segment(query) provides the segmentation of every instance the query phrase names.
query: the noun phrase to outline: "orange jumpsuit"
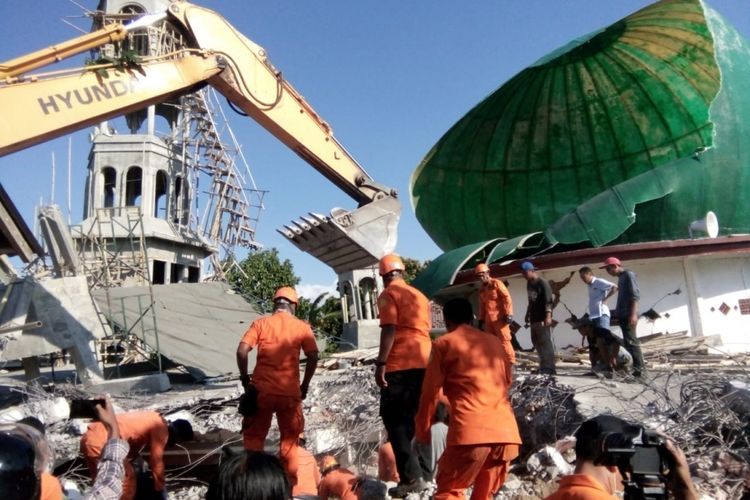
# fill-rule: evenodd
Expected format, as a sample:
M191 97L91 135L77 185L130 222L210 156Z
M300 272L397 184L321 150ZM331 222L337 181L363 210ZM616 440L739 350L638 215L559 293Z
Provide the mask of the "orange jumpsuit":
M270 428L273 415L276 414L280 432L280 457L293 488L297 483L298 455L298 438L304 427L304 420L302 412L300 385L300 347L307 354L318 351L311 328L309 324L280 309L270 316L256 319L240 341L253 348L258 347L256 366L252 375L252 382L258 390L257 411L255 415L243 419L243 441L245 449L263 451L266 437Z
M148 446L150 455L149 463L153 476L155 491L163 491L165 485L163 455L168 439L168 427L166 421L156 412L147 411L143 412L133 412L116 415L121 439L127 441L130 447L130 452L125 463L125 472L122 499L135 499L136 487L136 477L132 462L138 455L141 449ZM103 424L96 422L89 424L88 429L81 440L81 451L87 462L92 478L96 478L97 466L103 448L107 441L107 432Z
M343 468L337 468L325 474L319 485L318 494L320 500L327 500L331 497L339 498L341 500L357 500L357 496L355 490L358 480L357 476L347 469Z
M399 477L396 465L395 458L392 446L390 442L385 442L379 447L378 454L378 479L382 481L390 481L398 483L399 481Z
M397 468L401 482L408 483L422 476L423 472L420 467L417 454L412 446L414 435L414 420L417 410L424 373L429 357L432 343L429 334L431 326L431 318L429 300L418 290L405 283L403 279L397 278L392 280L378 298L380 327L395 327L393 343L386 359L385 374L387 386L380 389L380 413L394 452Z
M419 290L405 283L404 279L394 279L378 298L378 306L380 323L380 327L392 325L396 327L394 341L386 362L386 373L405 370L425 368L430 355L432 341L429 335L431 327L431 315L429 301Z
M513 314L512 299L510 294L505 285L500 280L494 279L490 279L489 283L481 287L479 293L479 312L478 319L483 322L483 330L496 336L501 340L509 374L511 369L509 366L516 363L515 352L512 346L511 339L511 334L509 324L505 322L505 317Z
M298 446L298 458L297 483L293 487L292 496L301 496L303 495L316 496L321 480L319 467L313 455L304 447Z
M47 472L43 472L41 476L41 493L40 500L62 500L63 497L62 490L59 480L54 476Z
M585 474L574 474L560 478L559 489L544 500L612 500L618 498L608 492L602 484L594 478Z
M463 499L465 489L474 484L472 499L486 499L499 490L506 478L510 461L518 456L521 441L516 420L508 399L509 380L507 376L504 353L499 339L468 325L460 325L454 330L436 340L433 344L432 355L426 371L416 423L416 440L425 443L430 443L430 429L441 386L450 403L450 420L446 448L438 463L436 499Z

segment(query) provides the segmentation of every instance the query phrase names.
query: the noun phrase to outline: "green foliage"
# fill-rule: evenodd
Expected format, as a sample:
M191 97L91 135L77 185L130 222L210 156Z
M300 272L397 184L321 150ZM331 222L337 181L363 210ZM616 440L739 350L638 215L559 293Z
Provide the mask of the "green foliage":
M410 284L418 274L426 268L430 264L431 260L421 261L406 257L402 257L405 267L404 280Z
M277 289L285 285L294 287L300 282L300 278L294 273L293 265L289 259L280 260L277 249L273 248L259 251L248 255L239 265L244 272L244 276L239 270L233 268L227 274L227 280L247 298L260 306L262 312L270 312L272 308L272 299Z
M343 328L343 318L340 301L339 299L326 293L321 294L312 301L304 297L300 298L296 314L299 317L309 322L314 331L317 335L324 336L329 339L329 346L325 352L332 352L336 350L335 340L341 336Z
M114 69L120 71L137 71L143 74L142 63L142 59L136 50L128 49L122 49L117 57L109 57L101 55L97 59L86 58L84 66L112 65ZM109 74L106 68L98 68L94 70L99 78L107 78Z

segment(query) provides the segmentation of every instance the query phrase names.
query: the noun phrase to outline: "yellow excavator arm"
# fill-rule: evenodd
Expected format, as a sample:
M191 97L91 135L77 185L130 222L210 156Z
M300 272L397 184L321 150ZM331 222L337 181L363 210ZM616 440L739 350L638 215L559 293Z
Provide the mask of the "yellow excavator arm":
M217 13L182 0L170 2L166 13L147 15L128 24L113 23L99 30L49 48L0 64L0 157L116 116L192 91L205 84L213 86L238 108L251 117L357 202L361 208L351 212L336 210L330 218L312 215L279 231L300 248L313 254L338 271L365 264L393 250L401 207L394 190L376 183L335 138L330 127L270 63L263 48L241 34ZM145 57L132 68L118 68L109 64L41 74L28 74L32 70L124 38L131 31L166 18L187 40L186 47L155 57Z

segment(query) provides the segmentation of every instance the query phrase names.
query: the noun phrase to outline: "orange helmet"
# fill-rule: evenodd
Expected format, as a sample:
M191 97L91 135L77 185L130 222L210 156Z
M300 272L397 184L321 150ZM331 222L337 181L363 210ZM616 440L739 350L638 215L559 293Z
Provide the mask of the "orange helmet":
M382 276L394 271L405 271L405 266L402 260L398 255L394 254L390 254L381 258L379 264L379 274Z
M320 466L321 471L326 471L326 470L339 465L338 461L337 460L334 456L330 455L325 455L327 456L322 457L321 462L321 468Z
M296 291L291 287L283 287L278 289L275 294L273 298L274 301L278 299L285 299L297 305L298 301L298 297Z
M491 271L490 270L486 263L480 263L476 265L475 270L475 274L478 274Z

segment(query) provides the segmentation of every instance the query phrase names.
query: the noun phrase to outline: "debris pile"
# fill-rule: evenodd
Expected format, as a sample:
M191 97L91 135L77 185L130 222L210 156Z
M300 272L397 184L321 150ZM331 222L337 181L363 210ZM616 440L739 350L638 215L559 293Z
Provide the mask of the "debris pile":
M572 434L581 422L585 420L577 410L573 397L575 393L572 388L562 385L553 377L542 375L518 375L514 383L510 395L516 418L523 443L520 458L525 459L531 454L550 443L555 443L560 437Z
M701 493L719 499L740 498L750 487L750 379L745 372L692 373L675 370L654 370L646 383L627 383L619 379L609 380L580 376L579 370L558 366L559 376L534 375L518 370L510 395L524 444L497 499L542 498L555 490L558 478L572 472L575 458L573 434L580 423L598 413L610 413L664 432L674 438L687 455L695 482ZM306 447L317 456L333 453L345 467L370 476L377 474L377 451L383 427L379 415L379 394L371 367L372 350L364 350L325 360L314 378L304 404ZM209 477L220 459L222 446L241 447L241 419L236 407L241 388L236 381L195 386L173 385L170 391L154 395L131 395L113 398L118 411L139 409L159 411L169 419L186 418L203 437L181 449L168 450L165 461L170 498L189 500L203 498ZM55 453L58 476L78 484L83 492L89 485L86 468L78 457L80 435L85 429L85 422L68 420L67 400L94 397L79 386L60 384L46 390L34 386L16 385L13 390L24 399L22 403L0 410L0 421L10 422L33 414L47 423L49 441ZM269 435L269 450L278 444L278 430L274 424ZM410 500L429 499L430 489ZM737 372L745 368L735 364Z
M372 367L359 365L347 368L318 372L314 378L304 404L308 450L317 455L328 453L336 454L344 466L356 468L360 472L374 474L372 467L377 465L376 456L382 424L379 414L379 391L374 379Z

